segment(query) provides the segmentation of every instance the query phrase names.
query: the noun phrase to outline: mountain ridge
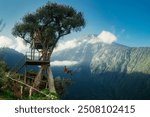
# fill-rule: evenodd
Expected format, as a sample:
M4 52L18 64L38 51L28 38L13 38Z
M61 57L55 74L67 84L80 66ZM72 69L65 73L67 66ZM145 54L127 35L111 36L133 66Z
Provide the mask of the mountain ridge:
M81 64L88 64L90 67L92 73L99 73L112 71L113 72L117 72L115 71L122 72L130 73L133 72L141 72L150 74L150 47L130 47L113 42L112 44L107 44L100 41L98 41L95 43L89 43L93 40L95 40L98 38L94 35L91 35L90 37L89 35L86 37L82 37L84 38L77 39L77 41L79 40L82 42L78 45L79 42L77 42L77 44L74 48L68 49L63 50L58 52L53 53L52 57L52 61L58 60L60 61L69 60L78 61L80 65Z
M58 51L54 51L52 55L51 60L52 69L54 77L59 76L63 78L68 78L72 79L73 83L67 90L62 99L137 99L150 99L150 47L130 47L115 43L109 44L104 43L100 42L91 43L92 40L90 36L87 37L84 37L77 40L74 40L68 43L64 43L62 47L66 45L69 48L61 49ZM11 50L9 55L8 49L6 53L4 50L0 51L0 55L5 56L6 60L11 63L16 64L15 62L21 59L18 55L17 57L16 54L20 54ZM64 73L64 66L66 66L73 71L73 75L67 74ZM92 38L97 39L93 36ZM67 45L69 43L72 45Z
M124 72L128 73L137 72L147 73L150 74L150 47L130 47L113 42L112 44L107 44L100 41L98 41L95 43L91 43L92 41L97 39L97 35L89 35L78 39L74 39L74 40L71 44L75 46L73 48L69 48L58 51L54 51L51 58L51 63L58 61L62 62L63 61L68 61L77 63L78 66L86 66L90 68L91 73L95 73L112 72ZM0 51L0 57L5 59L9 66L14 66L22 57L24 55L12 49L6 48L1 48ZM68 66L73 66L74 64L70 65ZM11 61L9 60L11 57Z

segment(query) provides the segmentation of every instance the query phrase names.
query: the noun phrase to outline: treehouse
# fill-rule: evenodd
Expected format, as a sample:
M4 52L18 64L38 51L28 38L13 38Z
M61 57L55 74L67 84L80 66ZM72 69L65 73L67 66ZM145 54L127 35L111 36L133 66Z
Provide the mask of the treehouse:
M32 77L32 80L34 80L34 79L36 76L35 74L33 79L33 76L33 75L30 76L29 72L28 74L28 69L26 68L30 68L27 66L43 66L45 65L49 66L50 64L49 53L47 50L46 52L42 45L42 43L40 39L38 34L35 34L33 39L31 43L30 50L29 52L26 52L26 54L14 67L11 71L12 72L16 72L16 73L21 69L24 67L25 76L24 79L25 84L27 80Z
M43 49L42 44L40 39L36 38L32 41L31 48L34 49Z
M34 36L33 40L32 38L31 47L31 52L28 52L26 55L26 65L49 65L50 61L49 59L49 55L47 51L45 53L45 51L42 44L43 42L41 40L41 36L37 33L35 33Z

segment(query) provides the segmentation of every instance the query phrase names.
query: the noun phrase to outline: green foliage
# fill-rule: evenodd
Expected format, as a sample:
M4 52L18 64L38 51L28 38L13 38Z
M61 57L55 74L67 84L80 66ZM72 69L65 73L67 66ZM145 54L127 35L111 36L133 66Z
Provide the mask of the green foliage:
M13 90L6 88L8 89L3 90L2 92L2 96L0 96L1 98L7 100L5 99L10 100L15 99L14 95L12 91Z
M16 95L14 94L18 92L15 92L14 85L17 89L18 86L20 89L21 84L14 84L14 81L13 81L7 77L8 73L7 70L8 72L7 66L4 61L0 61L0 90L1 94L0 95L0 99L29 99L29 95L28 92L29 94L29 89L25 90L24 90L22 98L14 96ZM62 97L64 93L66 88L67 87L71 84L71 80L67 79L63 79L63 78L58 77L53 80L55 80L55 84L57 93L49 92L49 90L47 89L43 89L42 92L46 95L41 94L37 92L34 92L31 98L31 99L38 100L54 100L61 99L61 95ZM10 76L14 79L17 79L21 77L21 80L23 76L22 76L18 74L13 74L13 76Z
M70 79L64 78L66 79L58 77L54 79L55 84L56 92L50 92L49 89L42 89L41 92L44 92L42 93L47 94L45 95L41 94L35 91L31 97L32 100L54 100L61 99L61 98L64 94L65 93L65 89L72 84L72 81ZM26 98L28 97L23 97ZM28 96L27 94L26 96Z
M26 15L22 18L22 22L18 23L14 26L12 34L15 36L18 36L22 38L28 43L32 44L32 40L37 39L41 41L42 43L43 48L47 48L53 50L57 43L57 42L60 38L61 37L70 33L72 32L70 31L80 31L85 25L85 21L81 12L77 12L76 10L69 6L64 5L60 5L56 3L52 3L48 2L47 4L43 6L36 10L36 12L30 13Z
M43 89L42 92L48 96L45 96L45 95L35 92L34 92L31 98L31 99L36 100L53 100L62 99L60 98L64 95L66 88L68 88L72 83L72 81L70 79L57 77L54 79L56 91L58 93L53 92L49 92L49 90L47 89Z
M37 92L33 93L33 95L31 96L31 100L58 100L59 99L59 95L58 94L54 92L55 93L51 92L51 94L48 89L43 89L42 92L48 96L42 95L44 94L36 93Z
M12 33L14 36L18 36L22 38L28 43L30 44L32 48L37 49L41 49L43 50L42 54L41 59L45 60L50 58L53 51L58 41L61 37L70 33L73 31L80 31L85 25L85 21L81 12L78 12L70 6L57 4L58 3L52 3L48 2L47 4L37 9L35 12L26 14L22 19L22 22L17 23L14 27ZM43 71L47 68L45 67L44 69L40 69ZM49 82L49 84L53 83L54 82ZM51 88L50 90L53 89L55 88ZM39 73L42 74L42 73L43 72Z
M7 75L8 68L7 67L7 66L4 61L0 60L0 90L1 94L0 95L1 99L14 99L13 92L12 91L11 82L6 75Z
M0 61L0 88L2 88L2 87L5 83L7 81L6 76L6 71L7 67L4 61Z
M54 80L54 84L55 84L56 91L61 99L62 95L63 96L66 90L66 88L68 88L72 83L71 79L65 78L56 77Z

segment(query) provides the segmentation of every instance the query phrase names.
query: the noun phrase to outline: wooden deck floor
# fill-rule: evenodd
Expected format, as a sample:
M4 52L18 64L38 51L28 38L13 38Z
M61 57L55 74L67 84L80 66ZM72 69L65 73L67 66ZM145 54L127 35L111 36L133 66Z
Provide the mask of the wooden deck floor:
M27 60L26 63L26 65L45 65L50 64L50 61L39 61L37 60L38 61L33 60L35 61L31 60Z

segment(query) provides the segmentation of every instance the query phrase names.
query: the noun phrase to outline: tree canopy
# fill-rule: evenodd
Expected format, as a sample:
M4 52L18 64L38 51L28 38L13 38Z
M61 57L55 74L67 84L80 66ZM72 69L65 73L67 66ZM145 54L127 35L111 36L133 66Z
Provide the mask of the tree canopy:
M48 2L47 4L41 7L35 11L36 12L26 14L22 19L22 22L20 22L16 23L13 29L12 33L14 36L18 36L22 38L28 43L32 44L32 42L35 38L36 41L37 39L41 41L42 43L43 48L53 49L51 50L53 50L57 43L60 38L61 37L70 33L72 32L70 31L80 31L85 25L85 21L81 12L78 12L70 6L57 4L58 3L52 3Z

